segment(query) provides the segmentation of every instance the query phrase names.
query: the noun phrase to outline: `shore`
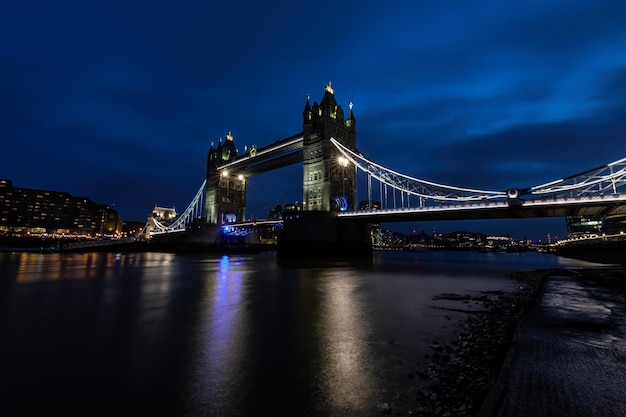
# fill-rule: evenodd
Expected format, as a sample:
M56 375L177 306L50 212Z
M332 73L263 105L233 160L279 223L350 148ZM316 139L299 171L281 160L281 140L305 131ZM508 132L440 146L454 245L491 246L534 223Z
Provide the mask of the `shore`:
M556 276L563 277L567 280L574 280L582 286L607 289L612 294L626 295L626 268L605 266L594 268L537 270L510 274L510 278L519 283L518 290L511 292L484 293L474 300L483 304L484 310L470 315L460 326L456 339L448 341L433 341L430 346L433 351L429 356L430 362L426 367L415 371L415 384L409 394L409 400L416 403L406 415L396 411L395 415L463 417L470 416L488 417L498 415L505 389L507 376L503 370L510 354L515 348L518 336L516 332L521 321L540 304L547 281ZM393 406L381 407L382 413L393 414Z

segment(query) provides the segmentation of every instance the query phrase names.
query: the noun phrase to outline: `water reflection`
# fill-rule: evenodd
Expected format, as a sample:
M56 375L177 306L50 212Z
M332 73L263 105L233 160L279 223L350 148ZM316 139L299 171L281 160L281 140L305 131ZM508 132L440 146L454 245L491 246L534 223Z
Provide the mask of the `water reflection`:
M368 341L371 339L367 309L358 291L359 285L359 278L355 271L345 270L324 271L320 274L321 292L319 323L322 340L320 356L325 396L334 409L348 411L359 410L373 404L375 394L372 381L374 377L371 373L371 360L372 353Z
M0 254L0 370L0 412L3 392L16 396L15 404L25 403L28 391L37 386L39 398L68 403L79 397L104 402L114 407L131 398L144 416L146 406L162 415L175 402L177 411L166 415L206 416L245 415L344 416L379 416L376 404L394 398L406 388L408 376L433 340L454 331L454 319L467 313L441 310L447 308L459 309L459 302L432 299L433 294L445 292L469 292L504 288L511 283L503 275L508 271L577 263L550 256L419 253L379 253L370 266L331 265L320 267L279 266L273 256L184 256L162 253L110 254ZM464 311L472 305L461 305Z
M227 415L228 411L238 407L237 401L231 396L236 390L243 352L242 351L246 344L241 326L242 296L242 274L232 262L230 256L223 256L216 263L210 262L204 277L206 286L199 312L198 334L195 347L191 354L192 360L190 364L192 376L188 387L186 411L190 415L205 415L210 412L210 415Z
M336 415L366 415L375 409L375 399L381 383L372 366L374 355L367 306L361 291L362 277L357 271L348 268L334 269L278 269L272 264L250 262L224 257L205 263L203 296L198 311L199 320L195 328L194 347L190 352L187 365L191 376L186 383L184 415L257 415L264 412L303 416Z
M13 253L9 254L0 254L0 261L17 269L12 274L15 282L20 284L34 282L66 280L75 280L95 278L107 278L120 276L122 268L127 268L141 262L150 263L152 257L159 257L158 254L149 254L89 253L53 254L25 253Z

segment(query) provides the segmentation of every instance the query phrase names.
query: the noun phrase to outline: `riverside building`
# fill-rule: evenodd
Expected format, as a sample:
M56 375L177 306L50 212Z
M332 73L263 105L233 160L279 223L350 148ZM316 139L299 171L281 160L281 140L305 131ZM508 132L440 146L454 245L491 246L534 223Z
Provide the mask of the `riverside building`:
M568 216L566 219L567 231L568 233L567 238L571 240L576 239L597 238L598 237L614 235L626 236L626 215L618 214L620 215L600 216Z
M121 233L122 223L118 212L105 205L96 203L87 198L73 196L66 192L14 187L11 180L0 179L0 234L18 236L41 235L58 235L69 236L73 235L93 237L110 235L115 236Z

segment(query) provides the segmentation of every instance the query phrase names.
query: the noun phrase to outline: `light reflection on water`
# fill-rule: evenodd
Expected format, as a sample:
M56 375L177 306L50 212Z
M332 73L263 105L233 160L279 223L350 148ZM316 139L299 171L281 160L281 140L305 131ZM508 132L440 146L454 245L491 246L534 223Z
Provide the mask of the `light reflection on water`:
M222 256L217 262L217 271L210 270L206 280L207 288L205 289L202 306L207 308L200 314L195 348L198 353L190 365L192 377L186 383L188 387L188 404L184 406L186 413L202 415L212 410L217 415L222 412L227 416L229 408L233 409L239 405L231 397L240 381L238 379L241 374L239 367L243 362L245 340L240 339L246 335L242 315L242 272L235 267L228 256Z
M344 413L362 409L364 405L371 403L375 396L373 380L372 368L366 365L373 362L373 354L371 346L367 343L370 338L370 331L366 305L358 291L360 285L358 272L347 269L336 271L323 271L320 276L322 297L319 330L322 335L319 357L323 359L321 368L323 377L322 381L325 395L333 409L340 410Z
M278 266L272 253L255 256L184 256L162 253L97 254L0 254L0 369L0 388L17 399L35 387L54 404L75 401L74 392L84 390L85 379L95 385L83 395L89 400L106 398L111 406L134 400L142 410L151 403L150 411L160 415L217 416L227 415L378 416L377 404L401 398L410 384L406 376L420 366L432 340L451 337L466 314L455 310L477 308L470 303L431 299L434 294L448 292L475 294L483 290L512 289L512 283L503 275L514 270L583 265L587 263L538 254L492 254L439 252L417 253L376 253L373 264L329 264L322 267Z

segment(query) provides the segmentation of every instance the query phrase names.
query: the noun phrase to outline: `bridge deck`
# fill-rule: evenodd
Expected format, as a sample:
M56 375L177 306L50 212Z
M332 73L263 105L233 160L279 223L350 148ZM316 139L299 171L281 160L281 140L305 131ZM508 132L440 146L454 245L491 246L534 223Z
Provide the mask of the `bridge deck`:
M579 215L590 216L605 216L619 214L626 214L626 195L616 194L602 196L530 200L525 201L517 205L511 205L506 202L488 202L396 209L373 210L339 213L339 218L350 220L375 223L418 221L457 220L520 218L555 217L562 217Z

